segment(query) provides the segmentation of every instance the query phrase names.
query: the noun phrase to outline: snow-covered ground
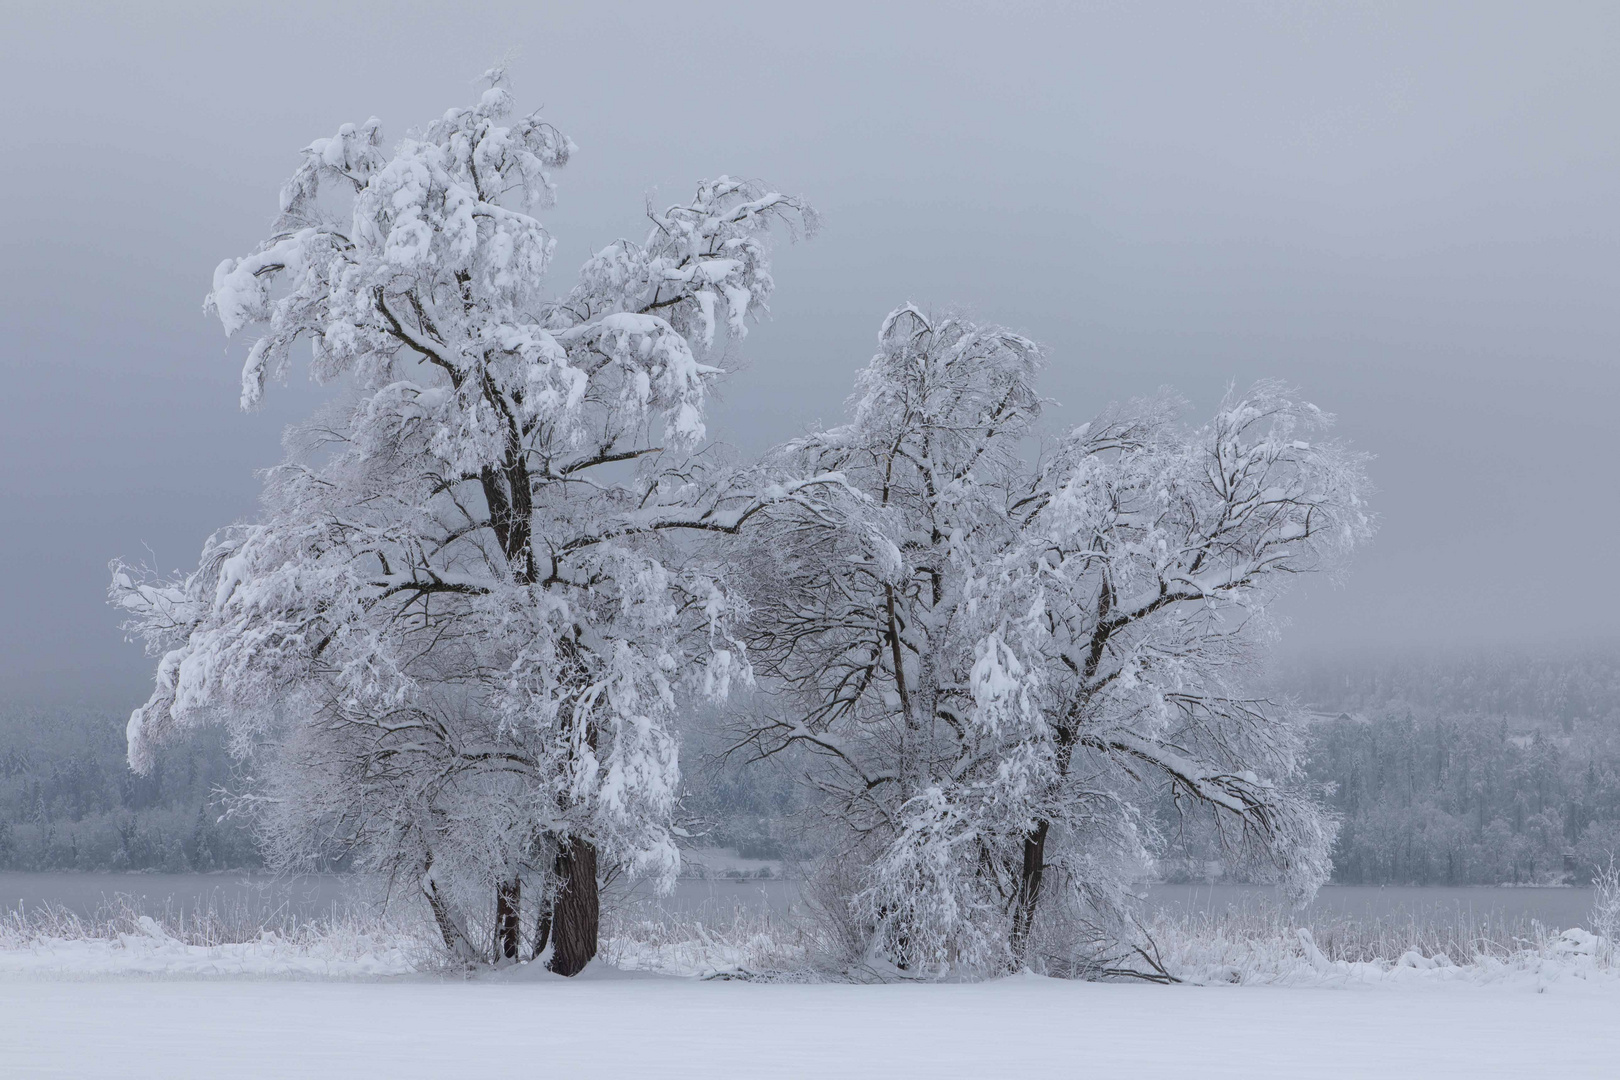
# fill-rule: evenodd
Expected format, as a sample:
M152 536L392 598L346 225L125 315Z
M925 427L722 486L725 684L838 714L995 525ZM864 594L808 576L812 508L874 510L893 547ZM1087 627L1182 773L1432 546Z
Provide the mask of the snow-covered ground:
M1098 984L1024 976L977 984L817 984L706 980L697 975L793 958L781 928L762 915L706 929L685 923L618 921L603 954L632 972L597 963L577 980L563 980L529 964L479 975L431 974L433 951L408 927L344 920L240 942L187 943L143 914L119 924L55 923L91 936L53 936L48 924L0 926L0 1078L278 1077L650 1076L1116 1077L1461 1077L1620 1076L1620 974L1597 937L1574 929L1511 953L1463 964L1410 952L1394 961L1355 963L1328 959L1304 930L1184 933L1167 923L1159 934L1166 964L1189 985Z
M428 952L404 935L358 932L308 932L293 938L266 931L255 941L202 945L179 941L149 916L140 916L133 932L113 936L68 938L44 936L21 940L0 932L0 981L23 978L88 979L116 977L364 979L413 973Z
M1613 1078L1620 1059L1620 994L1577 981L1480 987L1461 983L1368 984L1360 988L1182 987L1066 982L1026 976L973 985L768 985L590 972L572 983L516 969L504 979L358 982L158 980L0 980L0 1075L7 1077L137 1078L376 1077L891 1077L1237 1077L1600 1077Z

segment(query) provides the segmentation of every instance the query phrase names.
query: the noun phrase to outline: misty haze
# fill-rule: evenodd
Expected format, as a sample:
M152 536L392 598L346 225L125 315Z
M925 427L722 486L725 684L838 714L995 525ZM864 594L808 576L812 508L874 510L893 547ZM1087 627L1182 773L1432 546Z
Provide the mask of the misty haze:
M23 3L0 11L0 79L12 124L0 186L0 515L0 1076L323 1076L1607 1076L1620 1070L1620 578L1607 571L1619 530L1619 10L1599 3L1185 3L212 5Z

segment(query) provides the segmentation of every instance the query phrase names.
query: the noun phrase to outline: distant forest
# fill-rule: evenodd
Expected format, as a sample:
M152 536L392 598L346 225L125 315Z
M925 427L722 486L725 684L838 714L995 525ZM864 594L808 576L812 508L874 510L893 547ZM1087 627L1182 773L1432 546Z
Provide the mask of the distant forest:
M1483 654L1376 662L1350 660L1296 671L1283 689L1315 712L1309 731L1310 773L1344 821L1334 856L1334 880L1360 884L1495 884L1585 880L1593 863L1620 851L1620 655L1538 658ZM125 765L122 722L102 710L0 710L0 870L158 870L178 872L259 867L250 831L238 820L222 820L216 789L231 786L232 762L218 733L210 730L166 748L149 777L135 775ZM795 853L791 825L780 818L802 804L781 774L763 770L707 769L694 759L685 770L695 790L686 805L709 823L707 840L763 858ZM699 756L708 739L690 739L688 751Z
M1349 884L1496 884L1586 880L1594 863L1620 852L1620 660L1610 652L1571 657L1515 657L1493 654L1323 666L1299 674L1290 691L1319 712L1311 731L1311 776L1333 787L1327 800L1344 819L1334 857L1334 879Z
M168 746L147 777L133 773L126 764L123 723L105 710L63 709L0 709L0 870L153 870L183 872L254 868L261 864L249 830L237 821L223 821L213 791L232 776L232 762L216 729Z

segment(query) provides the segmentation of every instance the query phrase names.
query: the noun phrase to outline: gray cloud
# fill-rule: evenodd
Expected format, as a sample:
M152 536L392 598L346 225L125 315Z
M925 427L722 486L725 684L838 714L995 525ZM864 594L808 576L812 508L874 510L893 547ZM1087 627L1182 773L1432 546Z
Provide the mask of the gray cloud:
M276 460L279 429L318 396L299 380L253 417L235 412L240 357L199 310L214 264L259 239L300 145L375 113L393 136L472 95L476 74L507 53L520 104L538 105L581 146L552 215L561 278L593 247L641 229L638 210L651 187L672 195L719 171L763 177L811 197L828 217L822 238L779 254L776 316L748 338L749 367L728 385L711 430L750 451L838 411L884 311L904 300L957 305L1025 330L1051 347L1050 392L1076 422L1109 400L1173 385L1207 412L1228 382L1280 375L1341 416L1341 434L1373 453L1385 530L1340 590L1315 582L1291 604L1293 649L1485 642L1541 645L1617 634L1620 586L1606 568L1620 530L1613 412L1620 395L1615 312L1620 226L1613 189L1620 152L1620 11L1608 5L801 5L792 15L764 5L281 6L250 9L10 7L0 17L0 97L8 107L6 169L0 172L1 557L11 579L0 593L0 697L135 703L151 671L102 603L107 558L150 550L161 569L189 565L209 529L254 511L254 469Z

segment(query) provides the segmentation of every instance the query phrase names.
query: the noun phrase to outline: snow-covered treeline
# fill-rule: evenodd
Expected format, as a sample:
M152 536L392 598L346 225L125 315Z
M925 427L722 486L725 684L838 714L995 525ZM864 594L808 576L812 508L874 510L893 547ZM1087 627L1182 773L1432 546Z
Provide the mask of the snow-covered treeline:
M267 474L261 515L210 536L196 571L170 581L115 562L110 595L158 663L154 692L128 720L129 763L144 772L165 738L222 723L252 782L236 797L277 866L312 866L339 857L420 894L451 956L500 961L531 954L572 975L596 954L602 881L629 874L668 884L678 868L678 716L700 699L725 700L734 683L758 684L742 710L741 756L791 758L815 792L830 852L822 904L859 962L923 975L982 975L1030 965L1085 972L1136 946L1122 891L1162 841L1146 812L1157 791L1211 826L1234 861L1307 894L1324 879L1335 824L1304 783L1297 718L1247 687L1272 632L1268 605L1300 573L1331 569L1372 533L1361 459L1326 436L1328 417L1278 384L1232 393L1207 423L1185 423L1180 402L1156 397L1043 430L1042 350L1018 333L906 305L882 323L878 353L857 380L850 421L734 467L706 452L705 398L772 291L771 237L812 232L816 216L801 199L725 176L649 216L647 237L602 247L564 290L548 286L552 241L540 219L574 144L536 115L517 117L498 71L481 98L387 148L376 119L313 142L283 191L274 231L251 254L220 263L206 304L228 332L248 338L241 404L252 409L306 348L312 377L340 388L325 409L288 434L286 460Z
M1361 719L1346 718L1314 725L1310 731L1311 775L1333 789L1328 801L1343 821L1334 854L1334 881L1373 884L1476 884L1584 882L1620 848L1620 731L1609 725L1582 725L1569 735L1543 730L1520 734L1499 718L1471 716L1461 711L1437 716L1403 710Z
M103 709L0 706L0 870L158 870L177 872L257 868L261 859L246 821L221 818L213 790L232 781L233 763L218 730L202 731L166 746L147 774L136 774L127 768L124 739L116 716Z
M1406 650L1379 655L1344 655L1292 663L1282 686L1319 709L1369 714L1414 712L1420 715L1493 718L1506 721L1516 730L1544 727L1566 733L1584 728L1620 726L1620 657L1613 648L1598 644L1560 650L1501 648L1462 650Z

